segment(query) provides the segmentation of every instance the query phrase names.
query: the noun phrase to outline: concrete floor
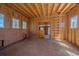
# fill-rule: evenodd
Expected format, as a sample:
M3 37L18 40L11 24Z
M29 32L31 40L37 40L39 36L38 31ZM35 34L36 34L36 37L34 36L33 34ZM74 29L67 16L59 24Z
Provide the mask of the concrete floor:
M27 39L23 41L17 43L7 47L8 48L5 48L1 50L0 51L0 55L3 56L75 56L79 55L79 48L77 48L74 46L73 46L70 44L66 42L62 42L57 40L43 39L32 39L34 38L27 40Z

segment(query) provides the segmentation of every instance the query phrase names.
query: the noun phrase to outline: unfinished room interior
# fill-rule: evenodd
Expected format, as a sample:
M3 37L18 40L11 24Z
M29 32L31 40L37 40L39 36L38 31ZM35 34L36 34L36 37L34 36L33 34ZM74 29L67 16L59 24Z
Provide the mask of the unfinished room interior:
M78 56L79 54L79 4L75 3L0 3L0 56Z

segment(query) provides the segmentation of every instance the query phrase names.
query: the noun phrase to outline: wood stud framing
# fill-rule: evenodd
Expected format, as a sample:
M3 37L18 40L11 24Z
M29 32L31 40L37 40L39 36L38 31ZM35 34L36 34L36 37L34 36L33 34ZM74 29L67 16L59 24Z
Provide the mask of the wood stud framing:
M7 4L11 6L17 6L13 8L18 9L22 11L22 13L23 11L25 15L30 18L41 17L49 16L47 17L53 16L54 13L66 13L70 11L73 7L77 5L77 4L68 3L70 4L66 3L39 3L41 4L37 3L32 4L34 3L31 4L31 3L22 4L24 3L21 3L17 4Z

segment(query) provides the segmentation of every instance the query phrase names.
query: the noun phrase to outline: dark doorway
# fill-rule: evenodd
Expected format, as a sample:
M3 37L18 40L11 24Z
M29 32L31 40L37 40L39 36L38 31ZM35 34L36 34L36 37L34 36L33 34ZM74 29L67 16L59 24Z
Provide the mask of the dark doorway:
M50 30L50 25L42 25L38 27L40 28L39 29L41 33L40 34L42 38L50 38L50 33L51 35Z

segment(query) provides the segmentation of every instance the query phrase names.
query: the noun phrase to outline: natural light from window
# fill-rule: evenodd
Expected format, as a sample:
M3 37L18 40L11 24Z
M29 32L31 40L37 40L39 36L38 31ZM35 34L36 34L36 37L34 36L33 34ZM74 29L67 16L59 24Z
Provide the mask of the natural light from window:
M27 25L26 21L23 21L22 25L23 24L22 28L25 29L26 29Z
M19 20L15 18L13 18L12 21L12 28L19 28Z
M2 14L0 14L0 28L4 28L4 15Z
M71 28L77 28L77 21L78 17L77 16L73 16L71 19Z

